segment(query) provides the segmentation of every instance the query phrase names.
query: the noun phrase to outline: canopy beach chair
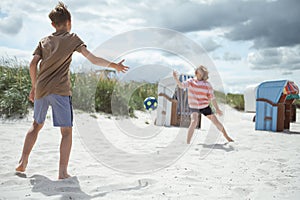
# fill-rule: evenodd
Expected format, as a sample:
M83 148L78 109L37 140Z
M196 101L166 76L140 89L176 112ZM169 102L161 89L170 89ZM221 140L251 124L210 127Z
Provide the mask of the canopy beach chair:
M190 123L190 115L191 113L188 106L188 89L182 89L177 86L175 80L171 77L170 77L160 81L158 87L158 104L157 119L156 124L158 125L173 126L188 127ZM181 82L193 77L189 75L180 75L179 78ZM199 117L198 129L201 125L201 114Z
M282 131L290 128L290 122L296 119L296 115L295 108L292 104L294 100L299 98L299 89L295 83L291 81L285 80L278 81L270 81L264 82L259 85L257 90L256 109L256 120L255 129L259 130Z

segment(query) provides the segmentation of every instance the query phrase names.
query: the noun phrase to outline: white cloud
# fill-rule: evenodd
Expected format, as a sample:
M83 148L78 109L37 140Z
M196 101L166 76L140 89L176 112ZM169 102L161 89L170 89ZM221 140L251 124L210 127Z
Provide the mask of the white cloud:
M4 18L0 19L0 29L2 33L15 35L19 33L19 32L22 28L23 22L21 17L17 16L11 16Z
M279 69L283 69L287 71L299 71L300 69L300 45L296 45L298 46L286 48L288 47L271 48L265 49L264 49L252 52L248 54L248 58L247 59L250 65L253 69L272 69L270 70Z
M225 52L223 56L223 60L228 61L234 61L241 60L241 56L238 54L229 52Z
M233 64L231 61L215 60L215 64L217 68L223 82L225 91L232 93L243 93L246 87L250 85L257 84L265 81L272 80L285 80L283 79L294 81L300 87L300 81L299 77L300 75L299 71L288 71L284 68L275 68L271 70L263 69L257 70L253 70L252 68L246 60L235 61Z
M15 57L19 60L22 60L27 61L31 59L32 52L20 50L19 49L15 49L6 47L0 46L0 55L5 58L7 57L7 58L11 57Z

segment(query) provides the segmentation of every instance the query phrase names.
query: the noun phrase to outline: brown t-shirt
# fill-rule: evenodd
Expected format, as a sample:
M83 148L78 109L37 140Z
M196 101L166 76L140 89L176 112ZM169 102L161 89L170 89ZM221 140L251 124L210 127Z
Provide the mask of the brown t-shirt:
M50 94L56 94L64 96L71 96L70 70L69 69L72 58L73 51L81 52L81 47L86 45L83 42L76 34L63 31L59 31L54 33L53 34L42 39L39 43L33 54L34 55L41 55L41 62L39 67L39 71L36 84L35 98L39 99Z

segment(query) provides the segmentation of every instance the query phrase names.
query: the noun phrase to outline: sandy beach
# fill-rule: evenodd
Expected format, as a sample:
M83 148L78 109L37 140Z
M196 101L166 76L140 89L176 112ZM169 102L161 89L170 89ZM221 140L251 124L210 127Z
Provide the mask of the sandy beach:
M252 119L255 114L239 112L228 106L223 106L225 113L223 123L229 134L236 142L228 144L211 125L209 121L202 119L202 129L195 131L195 136L191 145L185 145L187 128L169 127L154 127L153 115L146 113L137 113L139 119L119 119L103 114L91 114L76 112L73 139L73 144L69 166L69 172L73 177L63 180L57 180L59 153L60 134L59 129L52 126L52 119L49 111L46 123L39 136L30 158L26 173L16 174L14 170L21 152L25 134L32 122L31 113L25 119L15 120L2 120L0 124L0 199L59 199L63 200L70 199L182 199L190 200L197 199L264 199L300 199L300 111L298 108L296 123L291 123L290 133L277 133L265 131L255 131ZM93 130L93 126L88 126L91 121L97 122L103 134L97 136L97 130ZM148 135L150 130L155 130L153 135ZM131 131L137 135L127 135ZM145 134L140 136L141 131Z

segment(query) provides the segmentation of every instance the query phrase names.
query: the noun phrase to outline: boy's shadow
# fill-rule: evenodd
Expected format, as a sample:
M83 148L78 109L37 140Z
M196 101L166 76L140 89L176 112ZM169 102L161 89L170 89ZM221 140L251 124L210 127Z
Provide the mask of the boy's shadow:
M62 180L53 181L46 177L41 175L34 175L30 177L29 176L31 185L33 186L32 191L33 192L41 193L46 196L51 196L62 195L61 199L91 199L92 197L81 190L79 182L77 176Z
M197 145L201 145L203 148L212 149L216 149L223 150L227 152L235 151L234 150L234 148L230 145L227 144L229 143L221 144L204 144L200 143Z
M114 185L110 185L103 187L97 188L97 194L92 196L87 194L81 190L79 182L77 176L62 180L53 181L46 177L41 175L35 175L28 177L23 173L16 173L16 175L22 178L30 178L30 182L33 187L31 192L37 193L41 193L46 196L54 196L61 195L61 200L70 199L87 199L85 200L93 199L99 197L103 197L112 192L120 191L124 191L139 190L148 186L148 180L138 180L137 186L134 182L134 186Z

